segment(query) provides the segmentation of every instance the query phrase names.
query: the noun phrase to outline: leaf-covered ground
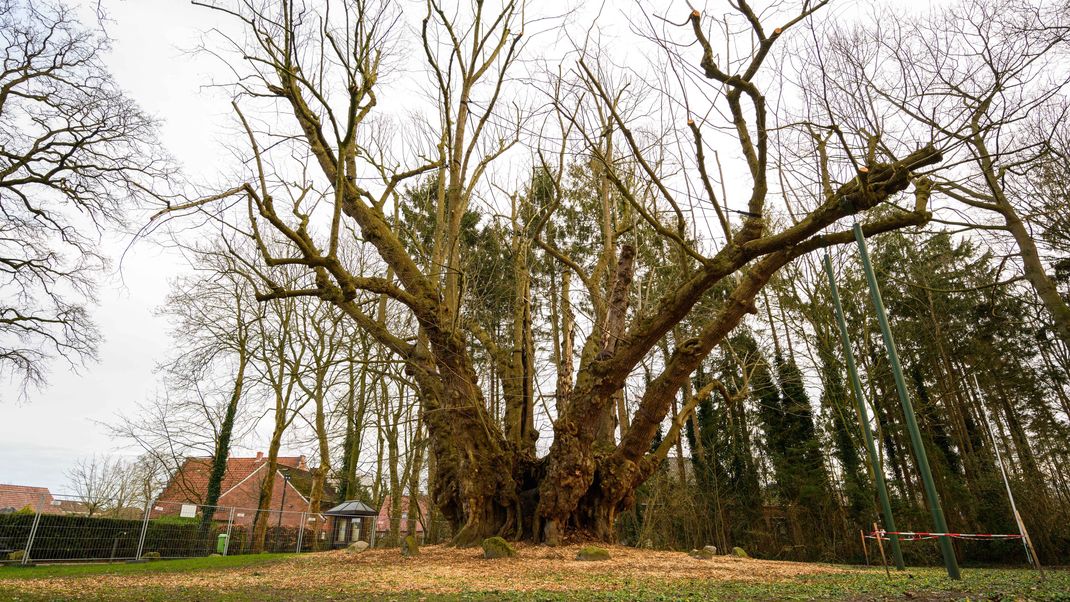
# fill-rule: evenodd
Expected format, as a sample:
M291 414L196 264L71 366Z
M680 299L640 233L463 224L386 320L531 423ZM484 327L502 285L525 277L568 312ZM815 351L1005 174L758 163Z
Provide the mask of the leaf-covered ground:
M905 598L920 600L1070 600L1070 572L1050 570L1046 582L1029 570L965 569L963 582L949 581L937 567L894 573L890 582L879 569L718 557L711 560L696 560L683 553L611 547L612 560L601 562L574 561L577 547L521 547L519 558L484 561L480 550L427 546L418 558L404 559L397 550L376 550L357 555L341 552L280 556L215 558L128 565L0 568L0 599L7 600L422 600L813 600L879 600Z

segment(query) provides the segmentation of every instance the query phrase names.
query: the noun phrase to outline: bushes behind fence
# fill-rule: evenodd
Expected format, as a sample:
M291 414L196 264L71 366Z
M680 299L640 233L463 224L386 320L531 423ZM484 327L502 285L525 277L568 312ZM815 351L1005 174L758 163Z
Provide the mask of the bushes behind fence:
M34 537L30 557L39 560L103 560L136 558L143 521L132 519L42 514ZM161 558L195 557L216 553L218 536L227 532L226 522L216 522L206 531L202 531L199 518L162 517L148 521L142 553L157 552ZM0 542L14 550L25 549L35 516L17 513L0 515ZM298 528L269 526L266 534L264 552L297 552ZM240 525L232 526L227 554L243 554L252 552L250 528ZM305 529L301 537L301 551L313 550L315 534L311 529Z
M139 520L71 515L54 515L42 514L33 540L31 558L44 560L85 559L127 559L136 557L143 522ZM214 550L214 533L201 533L198 523L181 523L153 520L147 526L144 551L157 550L162 557L203 556ZM16 532L28 534L32 526L34 515L0 515L0 532Z

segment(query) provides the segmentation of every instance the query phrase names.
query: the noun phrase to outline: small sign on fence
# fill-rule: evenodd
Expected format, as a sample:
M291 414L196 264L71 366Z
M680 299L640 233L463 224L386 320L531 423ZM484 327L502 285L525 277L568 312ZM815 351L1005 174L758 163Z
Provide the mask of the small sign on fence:
M180 511L180 517L185 518L196 518L197 506L194 504L182 504Z

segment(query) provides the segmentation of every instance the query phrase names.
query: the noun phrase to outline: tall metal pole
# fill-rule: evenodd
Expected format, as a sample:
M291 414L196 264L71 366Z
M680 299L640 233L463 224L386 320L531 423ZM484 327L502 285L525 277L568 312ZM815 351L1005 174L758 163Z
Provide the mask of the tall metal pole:
M1031 552L1032 543L1027 530L1017 508L1013 493L1010 487L1007 473L1003 462L1001 453L995 439L990 419L981 396L981 390L975 373L973 373L973 380L983 418L993 446L1000 471L1005 485L1013 515L1020 533L1027 560L1038 570L1043 578L1044 573L1035 552Z
M903 408L906 424L908 430L936 530L942 533L948 533L946 521L932 475L926 452L914 411L907 389L883 302L869 257L864 235L860 224L855 224L853 229L878 320L898 393ZM939 540L948 575L951 579L960 580L961 575L950 537L942 534Z
M844 316L830 258L827 253L824 258L824 266L828 278L834 310L838 325L847 369L856 401L860 421L864 436L865 444L882 511L884 529L893 533L897 531L883 470L876 448L851 343ZM891 534L890 539L893 557L897 570L904 570L905 566L897 534Z

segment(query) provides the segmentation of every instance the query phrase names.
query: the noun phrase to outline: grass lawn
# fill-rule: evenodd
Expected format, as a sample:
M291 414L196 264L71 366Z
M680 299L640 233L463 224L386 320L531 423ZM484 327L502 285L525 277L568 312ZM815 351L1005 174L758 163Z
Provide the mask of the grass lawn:
M224 570L282 561L294 554L257 554L222 557L211 557L153 561L141 563L116 563L108 564L86 563L53 564L25 567L14 565L0 566L0 589L8 580L33 579L46 579L119 575L134 575L160 573L177 573L207 570Z
M969 600L1070 600L1070 570L1049 570L1046 582L1031 570L964 568L962 582L949 581L941 568L914 569L886 578L882 570L818 564L779 562L720 557L707 561L693 559L683 554L612 547L610 562L577 562L571 548L521 547L518 559L482 560L480 551L428 546L418 558L402 559L397 550L376 550L357 555L340 552L297 555L268 555L162 561L131 565L80 565L0 568L0 600L174 600L178 601L343 600L450 601L484 600L597 601L650 600L869 600L908 599L928 601Z

